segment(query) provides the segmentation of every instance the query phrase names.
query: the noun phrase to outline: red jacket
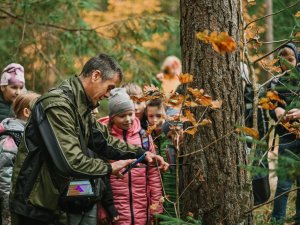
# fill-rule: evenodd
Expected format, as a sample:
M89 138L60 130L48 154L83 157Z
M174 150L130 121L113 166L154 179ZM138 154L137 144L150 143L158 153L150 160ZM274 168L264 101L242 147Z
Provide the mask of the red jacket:
M119 225L128 225L132 224L137 225L146 225L150 220L150 215L164 212L160 200L162 194L162 188L158 168L154 167L146 167L145 164L138 164L137 168L130 169L130 172L126 173L123 179L118 179L112 174L110 178L112 189L115 206L117 209L120 217L118 221L113 224ZM141 127L139 119L137 118L133 122L133 127L126 131L122 130L114 125L112 127L110 132L113 136L126 141L130 144L135 145L142 146L142 139L140 135ZM149 135L149 145L150 143L149 151L155 154L155 148ZM100 123L107 125L110 118L106 117L99 120Z

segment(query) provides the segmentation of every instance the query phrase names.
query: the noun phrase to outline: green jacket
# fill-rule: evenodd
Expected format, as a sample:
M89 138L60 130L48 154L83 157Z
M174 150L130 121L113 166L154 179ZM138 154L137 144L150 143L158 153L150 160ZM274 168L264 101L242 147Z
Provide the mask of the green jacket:
M14 117L14 113L11 107L11 104L7 102L4 99L3 94L4 93L0 92L0 123L3 119L8 118Z
M28 123L25 128L23 140L20 145L15 164L12 180L12 191L10 199L10 205L11 211L17 214L46 222L53 221L54 211L59 209L58 201L60 196L66 188L69 181L73 178L94 178L110 174L112 170L110 164L106 163L101 159L88 157L84 152L86 148L93 150L99 157L116 160L120 159L137 158L143 154L145 151L138 147L129 146L125 143L109 135L107 127L98 123L91 115L91 103L86 95L80 80L76 76L64 81L58 88L50 91L44 95L38 100L33 109ZM83 128L82 132L85 140L85 147L79 139L80 119Z

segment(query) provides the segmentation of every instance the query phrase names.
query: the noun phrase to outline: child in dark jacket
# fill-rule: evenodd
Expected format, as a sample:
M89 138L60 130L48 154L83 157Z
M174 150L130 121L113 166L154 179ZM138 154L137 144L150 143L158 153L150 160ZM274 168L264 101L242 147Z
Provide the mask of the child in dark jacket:
M0 124L0 188L0 203L2 224L9 225L11 224L11 219L9 209L9 204L8 204L12 173L13 168L15 159L20 141L21 141L25 125L26 122L30 114L30 110L31 106L35 100L40 96L32 91L27 93L18 95L13 104L13 110L16 116L15 118L7 118L3 120Z
M286 102L286 105L279 103L275 109L269 112L271 116L276 122L283 116L282 122L287 122L292 123L298 120L297 118L291 117L292 114L300 108L299 104L300 86L299 78L293 76L293 73L299 73L299 54L296 47L292 42L283 46L279 51L278 55L282 58L280 62L283 73L284 71L292 70L271 84L272 89L278 92L280 98ZM283 125L279 124L276 128L276 132L279 136L279 162L278 166L280 167L282 162L280 158L288 156L288 150L296 154L300 154L300 139L294 134L289 132ZM274 207L272 217L277 221L283 222L285 218L288 194L285 194L274 201ZM292 179L286 176L284 177L278 176L278 182L275 197L291 189L293 181ZM296 207L295 224L300 224L300 190L297 190ZM300 187L300 176L296 177L297 187Z

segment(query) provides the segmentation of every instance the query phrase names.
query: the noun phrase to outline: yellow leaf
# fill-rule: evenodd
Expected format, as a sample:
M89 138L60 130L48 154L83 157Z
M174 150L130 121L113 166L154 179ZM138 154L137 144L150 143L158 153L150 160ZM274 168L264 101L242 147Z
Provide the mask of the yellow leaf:
M180 74L179 76L179 80L182 84L187 83L191 83L193 80L193 75L186 73L184 74Z
M259 132L256 130L252 128L244 127L243 126L241 127L236 128L236 131L240 131L258 140L259 138Z
M298 11L295 15L295 17L300 17L300 11Z

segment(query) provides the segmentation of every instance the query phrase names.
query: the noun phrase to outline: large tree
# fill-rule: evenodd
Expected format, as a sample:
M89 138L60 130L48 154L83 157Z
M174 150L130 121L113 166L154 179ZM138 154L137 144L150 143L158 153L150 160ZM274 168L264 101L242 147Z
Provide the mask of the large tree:
M232 53L221 55L213 50L212 46L199 41L196 37L196 32L207 30L220 32L225 31L238 42L240 37L239 29L240 23L240 0L196 0L181 0L181 38L183 71L194 75L194 81L190 86L204 89L210 95L215 99L221 99L223 102L221 110L214 110L208 109L204 115L212 121L212 126L200 128L194 137L189 136L185 138L183 154L191 153L204 148L202 151L184 157L185 164L183 173L185 190L183 194L183 211L193 213L196 218L200 218L205 225L225 224L230 225L239 224L245 220L244 213L251 203L250 184L248 175L239 165L246 165L246 153L243 145L233 131L236 125L243 124L244 109L242 83L239 70L240 56L238 49ZM199 118L205 109L199 107L192 112ZM204 147L210 145L209 149Z

